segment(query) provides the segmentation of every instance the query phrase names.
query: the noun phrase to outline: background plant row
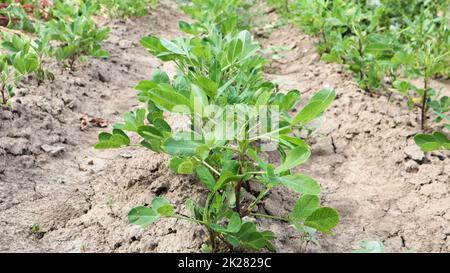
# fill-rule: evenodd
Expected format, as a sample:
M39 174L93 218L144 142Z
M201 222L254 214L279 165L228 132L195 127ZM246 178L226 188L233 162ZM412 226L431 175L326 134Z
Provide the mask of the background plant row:
M341 0L267 0L269 4L275 7L282 17L302 28L305 32L318 38L317 47L324 61L342 63L355 74L355 78L362 89L372 93L384 90L390 93L394 92L407 98L407 103L410 108L420 110L421 129L425 132L435 129L442 131L431 134L419 134L414 138L423 151L450 149L450 141L445 134L450 128L450 100L448 96L432 88L430 84L431 79L450 77L450 12L450 2L446 0L409 0L405 1L387 0L374 1L356 0L349 1ZM413 83L412 79L420 79L422 83L418 85ZM432 118L434 123L430 125L427 120Z
M108 52L101 48L101 44L108 36L109 28L98 28L93 16L99 13L103 7L110 16L126 17L146 14L149 8L156 6L158 0L141 0L125 1L107 0L85 1L81 0L67 1L58 0L52 1L38 0L1 0L0 5L0 24L3 28L0 39L2 48L0 52L0 104L11 106L11 99L14 95L14 90L23 77L32 74L40 84L46 80L53 81L54 73L46 68L46 62L50 58L55 58L63 70L67 67L73 70L77 60L85 61L89 57L103 58L108 57Z

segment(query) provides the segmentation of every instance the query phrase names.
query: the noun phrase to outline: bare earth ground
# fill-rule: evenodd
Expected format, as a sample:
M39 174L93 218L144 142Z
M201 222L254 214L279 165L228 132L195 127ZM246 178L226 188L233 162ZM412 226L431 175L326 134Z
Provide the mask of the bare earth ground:
M117 252L196 252L206 238L201 228L182 221L164 220L146 230L127 224L126 214L135 205L150 202L155 195L164 195L183 211L186 198L199 199L204 190L193 177L172 174L167 166L167 158L144 149L130 148L119 150L97 151L92 148L101 129L96 127L80 130L80 118L84 115L105 118L111 124L120 120L123 113L138 106L133 87L138 81L149 77L154 69L161 67L173 75L174 67L150 56L137 42L142 36L152 34L171 38L180 35L177 23L180 19L187 20L172 1L164 1L158 10L145 17L129 20L102 21L113 30L104 47L110 51L111 57L106 60L93 60L73 73L58 74L55 83L39 86L32 80L24 84L25 88L16 98L16 112L0 111L0 251L33 252L78 252L82 251ZM450 252L450 153L432 153L425 156L415 145L412 138L418 130L417 115L408 110L401 98L371 97L358 89L353 79L341 65L323 63L314 49L314 41L293 27L285 26L268 32L257 32L264 47L272 45L293 47L290 51L281 52L282 58L271 62L267 70L267 77L280 83L283 90L295 88L304 93L305 100L315 91L326 86L334 87L338 94L337 100L327 112L323 127L310 139L313 155L308 164L298 170L313 176L321 183L323 203L338 209L342 217L340 225L335 230L335 236L320 237L321 246L310 246L307 251L332 252L352 251L361 240L382 240L389 251ZM275 221L262 220L259 226L273 230L278 236L276 246L280 252L302 252L296 232L286 224ZM297 196L282 188L273 190L260 209L270 213L285 214L292 206ZM269 13L259 25L264 26L275 23L276 17ZM50 149L65 148L53 155L43 150L42 145L51 145ZM29 231L32 224L39 224L41 230L36 233ZM442 82L435 85L449 91L449 83Z

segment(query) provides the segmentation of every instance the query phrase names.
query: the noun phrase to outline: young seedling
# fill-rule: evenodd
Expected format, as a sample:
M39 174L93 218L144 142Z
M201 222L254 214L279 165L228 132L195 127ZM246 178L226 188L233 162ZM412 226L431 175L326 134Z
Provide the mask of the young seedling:
M40 225L36 223L34 223L30 228L31 232L36 233L40 232Z
M11 35L3 32L2 37L3 41L1 45L4 49L16 54L27 55L25 54L35 55L37 60L37 64L38 66L34 72L39 84L43 82L47 79L53 81L55 76L48 70L44 66L44 59L50 55L52 48L48 41L48 37L42 37L41 39L37 39L33 41L25 36Z
M17 84L22 77L31 73L32 73L38 69L39 65L37 56L35 54L22 52L11 54L0 54L0 92L1 94L0 103L4 105L11 106L10 102L10 98L14 97L14 90Z

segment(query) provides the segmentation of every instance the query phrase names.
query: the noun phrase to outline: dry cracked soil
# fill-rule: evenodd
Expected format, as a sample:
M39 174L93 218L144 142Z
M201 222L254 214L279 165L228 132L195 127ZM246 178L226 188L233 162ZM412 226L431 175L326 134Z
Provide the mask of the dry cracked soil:
M187 198L200 199L206 191L194 177L175 175L169 170L167 157L142 148L131 147L119 150L98 151L92 148L101 129L94 122L81 130L80 119L103 118L110 125L120 120L123 113L139 106L133 87L141 80L149 77L154 69L163 69L173 76L176 70L172 64L160 62L139 45L139 38L149 34L172 38L180 35L178 20L188 20L173 1L163 1L158 9L141 18L112 20L98 18L100 25L111 27L111 35L103 45L110 53L110 58L103 60L92 59L87 64L79 64L75 72L63 71L52 84L37 85L33 79L25 79L14 101L15 111L0 111L0 251L25 252L198 252L200 246L206 239L206 235L200 227L178 220L163 220L145 230L127 223L127 213L134 206L150 202L154 196L162 195L171 200L179 211L186 211L184 203ZM362 240L381 240L389 251L450 252L450 154L442 152L424 154L414 144L413 137L418 131L417 113L410 111L401 97L381 95L374 98L358 88L352 76L342 65L322 62L315 49L314 40L289 24L279 26L277 16L266 7L256 7L255 35L259 40L270 62L266 69L266 77L278 83L282 90L299 89L305 101L315 91L325 87L333 87L338 97L326 114L321 129L308 139L314 152L309 162L297 169L316 178L321 183L323 204L337 208L341 215L341 222L334 230L334 236L320 236L320 246L310 245L305 249L295 231L287 224L268 219L258 220L259 226L273 231L278 236L275 245L279 252L346 252L354 250ZM298 196L287 189L275 188L258 209L270 214L287 214ZM449 81L434 81L434 88L450 93ZM31 225L39 224L39 231L31 232ZM184 122L173 119L172 123L182 127ZM55 72L60 70L55 63L49 63Z

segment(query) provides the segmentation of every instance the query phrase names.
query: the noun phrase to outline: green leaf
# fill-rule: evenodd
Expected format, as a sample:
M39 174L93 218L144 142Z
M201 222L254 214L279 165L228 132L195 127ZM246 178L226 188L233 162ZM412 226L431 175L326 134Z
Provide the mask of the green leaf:
M258 232L254 223L248 222L244 222L240 228L239 232L235 233L234 237L240 242L238 243L244 247L248 247L257 250L259 250L269 245L271 245L269 240L273 240L273 236L267 236L270 234L266 233Z
M260 158L255 150L251 148L250 147L247 151L249 157L258 164L259 167L265 170L267 169L268 164L265 162Z
M306 175L300 174L296 174L298 175L290 175L281 177L277 177L274 179L278 182L279 182L293 190L297 192L305 194L318 195L320 192L320 185L312 178Z
M148 227L150 225L160 219L160 215L151 208L150 208L143 206L139 206L134 208L128 213L128 221L132 224L138 225L144 228Z
M170 126L164 119L160 118L156 118L152 120L152 122L156 129L157 129L162 132L166 132L170 133L171 132L171 128Z
M450 150L450 140L443 134L439 132L435 132L432 134L419 134L414 137L415 143L420 147L422 151L427 152L439 150Z
M285 161L280 166L275 169L275 173L278 174L296 167L297 166L307 161L311 154L310 150L308 148L301 146L299 146L288 152Z
M119 134L115 134L111 135L108 137L106 133L99 135L99 142L93 147L96 149L108 149L119 148L123 146L128 146L130 142L129 138Z
M188 23L184 21L179 21L179 26L180 30L188 34L195 34L195 31L194 31L192 26Z
M171 41L164 39L159 39L161 45L171 52L175 54L181 55L185 55L185 53L182 48L181 48L175 43Z
M203 115L205 106L208 105L208 99L205 92L196 85L193 84L191 87L190 100L192 106L193 104L195 113L197 113Z
M203 142L192 140L177 140L173 138L169 138L163 142L162 147L164 151L171 155L180 156L194 156L196 153L196 148L203 144L201 143Z
M290 146L291 148L302 147L309 149L309 145L303 140L299 138L286 135L280 135L280 142L284 145Z
M166 72L163 71L159 69L158 69L154 71L152 77L152 81L157 84L165 83L168 84L170 83L170 80Z
M214 100L216 98L218 90L218 87L216 83L210 79L203 76L201 76L197 78L195 82L208 96L209 97Z
M271 91L267 91L258 95L258 97L255 104L255 105L259 106L257 105L263 106L267 105L269 100L272 95L272 93Z
M30 73L34 71L38 68L39 64L38 60L36 55L28 54L30 55L21 56L19 53L13 60L13 65L21 74L25 75Z
M153 199L151 204L151 208L158 213L163 216L172 216L174 211L174 209L173 207L168 200L162 197L157 197Z
M147 91L152 89L157 88L158 84L156 82L148 80L143 80L139 82L137 86L135 86L135 89L139 91Z
M99 141L105 141L109 140L112 136L112 134L105 132L101 132L98 137Z
M331 104L335 100L336 94L334 90L330 88L326 88L321 90L317 93L310 99L308 103L297 115L293 120L292 125L300 124L305 125L323 113Z
M152 126L148 125L142 125L144 126L140 126L137 130L137 133L141 136L148 141L158 139L158 140L162 139L163 136L159 130Z
M280 106L280 110L285 110L285 111L289 110L295 106L300 100L300 92L297 90L290 90L283 98Z
M184 113L189 114L192 109L192 106L189 99L182 95L176 92L170 84L166 84L162 83L164 84L159 84L157 89L152 89L148 91L148 95L153 102L157 105L165 109L170 112L174 110ZM184 105L186 107L183 110Z
M216 182L214 177L206 166L202 165L198 165L195 169L195 171L197 175L200 180L209 190L213 190L214 188L215 182Z
M227 231L233 233L237 232L240 230L241 226L241 219L238 213L234 212L233 212L229 220L228 226L227 227Z
M318 195L303 194L298 200L295 205L291 215L291 218L296 221L305 219L315 211L320 205L320 201Z
M148 49L151 54L159 58L164 61L167 61L172 60L177 58L177 54L173 53L170 49L167 49L160 39L154 36L148 36L150 37L145 37L140 40L141 45Z
M239 39L234 39L230 44L228 48L227 57L228 61L230 64L235 62L238 59L242 52L243 46L242 41Z
M177 173L182 174L192 174L194 170L194 165L191 159L185 159L184 161L179 164L177 169Z
M127 131L137 132L137 131L139 127L144 125L146 110L142 108L138 109L134 111L129 112L124 115L124 119L125 123L123 129Z
M169 204L169 205L162 206L156 211L162 216L169 217L174 215L174 210L173 206Z
M307 217L304 223L307 226L311 227L320 231L328 234L332 234L331 229L336 226L339 222L340 218L338 213L335 209L326 207L322 207L317 209L311 214Z
M162 197L156 197L152 200L151 207L156 211L161 207L170 204L168 200Z

